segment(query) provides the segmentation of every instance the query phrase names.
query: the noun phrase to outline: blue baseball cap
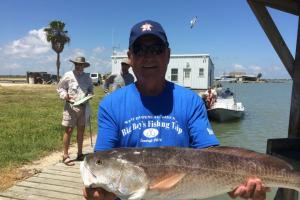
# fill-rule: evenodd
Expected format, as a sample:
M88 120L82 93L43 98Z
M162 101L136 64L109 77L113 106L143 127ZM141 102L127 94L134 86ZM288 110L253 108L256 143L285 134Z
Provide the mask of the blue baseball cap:
M150 20L145 20L138 23L133 26L130 33L129 44L129 48L132 46L137 39L144 35L153 35L157 37L167 46L169 46L168 40L164 30L161 25L157 22Z

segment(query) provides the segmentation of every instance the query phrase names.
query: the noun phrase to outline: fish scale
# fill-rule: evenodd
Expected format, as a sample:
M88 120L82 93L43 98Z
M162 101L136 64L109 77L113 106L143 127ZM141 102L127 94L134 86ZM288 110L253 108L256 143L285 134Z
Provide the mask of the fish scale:
M271 187L278 187L294 189L300 191L300 173L293 171L291 166L284 161L274 157L241 148L233 147L224 147L220 146L206 149L199 149L168 147L152 148L122 148L98 152L87 155L83 163L95 176L99 177L93 185L97 187L101 187L114 193L122 199L126 199L135 200L140 199L149 200L172 199L176 200L201 199L223 194L231 191L239 185L244 183L247 179L256 177L261 179L266 186ZM109 188L109 184L113 185L119 184L119 187ZM118 174L121 178L113 176ZM114 183L117 179L120 183Z

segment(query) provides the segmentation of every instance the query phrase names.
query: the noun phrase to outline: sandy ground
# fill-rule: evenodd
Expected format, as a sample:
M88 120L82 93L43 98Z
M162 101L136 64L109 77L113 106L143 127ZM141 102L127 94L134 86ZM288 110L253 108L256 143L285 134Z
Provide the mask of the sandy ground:
M29 84L21 83L0 83L0 86L22 86L27 85Z
M49 167L47 166L53 165L59 162L61 162L62 158L62 151L58 152L55 152L47 156L28 165L25 165L19 169L24 170L34 173L35 172L38 172L44 168ZM77 154L77 143L74 144L70 146L69 152L71 159L76 158ZM86 153L86 149L91 147L90 140L90 138L86 138L84 141L83 148L83 153Z
M41 170L50 166L54 165L62 160L62 151L56 152L54 152L47 156L42 158L39 160L33 161L32 163L28 164L16 169L14 169L10 172L0 175L0 191L3 191L8 188L12 186L17 182L25 179L36 174L41 172ZM77 143L75 143L70 146L69 152L71 159L75 159L77 155ZM83 149L83 153L87 153L91 150L91 146L90 139L89 137L84 140ZM93 141L95 140L93 136Z

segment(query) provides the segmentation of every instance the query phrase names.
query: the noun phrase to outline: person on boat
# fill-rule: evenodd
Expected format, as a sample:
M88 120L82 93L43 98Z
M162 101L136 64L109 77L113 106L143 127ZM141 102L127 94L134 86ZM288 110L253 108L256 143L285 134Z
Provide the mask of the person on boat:
M207 109L213 108L212 107L216 101L217 99L217 94L216 90L211 88L210 86L207 91L205 93L205 99L207 107Z
M225 92L224 92L226 96L232 96L233 95L233 91L232 93L229 88L226 88Z
M137 79L135 83L124 87L105 97L99 104L98 117L98 133L95 147L95 151L100 151L123 147L153 147L170 146L196 148L207 148L219 145L219 142L213 131L207 116L207 112L203 101L197 94L190 90L175 84L166 80L165 76L170 58L170 51L168 40L164 30L159 23L151 20L145 20L134 25L131 30L129 40L129 49L127 53L128 57L131 61L133 71ZM266 189L259 179L251 178L231 192L230 196L234 198L238 196L246 198L265 199ZM117 197L113 194L101 188L84 188L83 193L85 198L90 199L113 200ZM92 184L88 178L89 171L82 163L81 168L81 172L83 180L86 185ZM157 130L156 135L153 136L153 128ZM148 134L151 129L151 136Z

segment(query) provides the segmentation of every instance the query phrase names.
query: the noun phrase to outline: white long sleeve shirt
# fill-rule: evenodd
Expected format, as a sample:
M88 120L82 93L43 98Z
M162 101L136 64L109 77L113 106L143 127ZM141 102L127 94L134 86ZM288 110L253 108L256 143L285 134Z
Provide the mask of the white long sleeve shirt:
M74 71L68 71L70 72L66 72L60 81L57 88L57 91L61 99L65 99L68 94L71 100L72 101L76 101L84 97L88 94L93 94L93 84L91 79L88 73L84 73L78 74Z

